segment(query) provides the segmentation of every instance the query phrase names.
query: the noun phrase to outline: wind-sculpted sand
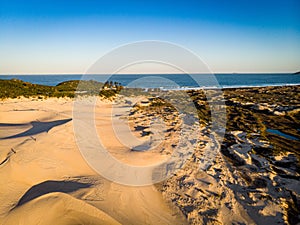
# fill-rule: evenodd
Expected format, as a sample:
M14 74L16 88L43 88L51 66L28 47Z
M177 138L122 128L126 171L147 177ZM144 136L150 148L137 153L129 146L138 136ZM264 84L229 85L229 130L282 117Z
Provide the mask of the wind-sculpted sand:
M86 163L77 147L73 133L72 110L72 101L67 99L53 99L41 100L22 99L18 100L6 100L1 103L0 122L1 136L0 199L0 220L1 224L13 225L18 224L130 224L185 224L183 217L179 211L173 208L164 201L161 194L154 186L136 187L131 187L111 182L98 175ZM104 115L110 113L111 103L98 102L97 113L97 123L102 126L98 129L108 149L112 149L112 154L128 163L135 162L142 165L147 159L160 160L162 156L150 154L146 157L140 157L138 153L130 152L115 139L113 131L109 126L108 117Z
M57 224L282 224L296 224L300 221L299 212L299 153L294 148L299 142L297 128L299 113L299 99L289 94L289 88L267 88L227 91L227 129L223 143L220 144L218 135L211 132L209 126L199 119L197 133L182 132L182 118L168 105L155 102L158 108L129 106L128 102L133 100L121 96L116 105L111 102L102 100L97 101L95 109L95 125L97 134L105 148L119 163L139 167L165 162L173 155L187 159L183 163L171 163L143 174L146 181L160 173L167 173L173 168L177 169L174 174L161 182L144 186L128 186L120 184L117 176L111 181L98 174L85 160L76 142L87 142L74 136L73 101L67 98L29 99L25 98L5 100L1 101L0 116L0 224L6 225ZM240 91L243 97L258 92L272 96L273 91L284 99L288 96L295 98L292 106L271 105L269 110L257 108L255 96L245 99L246 103L236 99ZM292 125L288 123L277 124L278 128L290 129L288 133L298 140L289 140L274 134L268 134L265 126L275 125L274 121L295 121ZM192 94L199 106L200 117L208 114L204 106L201 92ZM150 125L159 118L164 122L163 128ZM93 131L83 126L81 131L89 136ZM99 163L106 164L105 160L99 159ZM273 107L281 113L273 113ZM99 148L88 143L95 150ZM188 142L180 142L180 137ZM282 143L287 146L281 150ZM116 166L110 170L115 171ZM164 141L160 143L162 136Z

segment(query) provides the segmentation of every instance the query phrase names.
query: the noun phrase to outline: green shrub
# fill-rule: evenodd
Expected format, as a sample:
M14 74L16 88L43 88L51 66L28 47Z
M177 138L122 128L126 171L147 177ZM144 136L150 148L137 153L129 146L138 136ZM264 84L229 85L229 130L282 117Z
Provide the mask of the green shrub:
M123 87L119 83L115 83L111 82L106 85L106 89L103 88L103 83L92 80L86 81L73 80L62 82L55 86L51 86L35 84L16 79L6 80L0 79L0 99L11 98L16 98L21 96L28 97L56 97L58 98L63 97L67 97L74 98L76 94L76 91L83 92L79 95L97 95L101 96L105 98L112 98L121 91Z

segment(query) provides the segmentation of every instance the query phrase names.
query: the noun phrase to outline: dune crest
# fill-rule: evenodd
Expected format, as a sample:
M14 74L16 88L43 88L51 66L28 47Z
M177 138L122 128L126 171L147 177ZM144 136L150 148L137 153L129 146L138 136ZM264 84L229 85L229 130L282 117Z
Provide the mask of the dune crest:
M18 225L37 224L50 225L54 224L59 225L74 225L78 224L93 225L93 224L98 225L104 224L111 225L116 225L120 223L102 211L88 204L69 195L62 193L56 192L46 194L28 202L25 204L12 210L8 216L4 218L4 225L20 224Z

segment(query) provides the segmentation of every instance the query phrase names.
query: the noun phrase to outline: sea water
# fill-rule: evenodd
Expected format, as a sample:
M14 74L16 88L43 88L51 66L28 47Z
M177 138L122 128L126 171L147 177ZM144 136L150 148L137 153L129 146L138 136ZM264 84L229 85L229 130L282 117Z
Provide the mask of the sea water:
M103 82L108 81L120 82L124 86L132 86L132 84L137 84L145 88L149 87L154 88L176 89L177 88L193 88L211 86L215 86L223 88L238 87L271 86L296 85L300 85L300 74L213 74L206 75L202 74L193 74L193 78L186 74L119 74L110 76L106 75L82 75L78 74L62 75L56 74L58 75L0 75L0 79L11 79L15 78L32 83L54 86L64 81L73 80L78 80L82 79L87 80L95 80ZM207 82L208 79L212 79L212 82ZM142 82L136 82L140 80Z

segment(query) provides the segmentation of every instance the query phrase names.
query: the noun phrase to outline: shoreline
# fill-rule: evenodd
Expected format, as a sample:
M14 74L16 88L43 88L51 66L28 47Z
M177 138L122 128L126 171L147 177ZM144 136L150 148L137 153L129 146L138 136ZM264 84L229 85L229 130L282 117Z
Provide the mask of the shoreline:
M200 90L205 89L209 90L230 89L239 89L256 88L273 87L277 87L294 86L300 86L300 83L296 83L294 84L274 84L258 85L240 86L231 86L213 87L183 87L176 89L161 89L164 90Z
M230 86L190 87L168 88L159 87L155 88L151 87L152 88L138 87L135 88L123 86L117 82L113 82L116 83L115 87L112 81L110 85L109 82L103 83L93 80L83 80L81 85L81 80L70 80L62 82L55 86L47 85L43 85L27 82L21 80L15 79L5 80L7 79L0 79L0 89L2 92L0 98L4 99L12 95L14 99L22 96L27 97L37 97L41 96L50 97L68 97L73 98L78 96L91 95L95 95L99 94L105 98L109 98L114 97L118 94L122 94L122 90L134 91L134 90L146 93L156 91L166 92L171 91L190 91L213 90L219 90L223 91L238 90L257 89L283 87L299 87L300 83L288 84L276 84L254 85L236 85ZM34 92L29 90L33 89Z
M93 80L104 82L106 77L110 81L118 81L125 87L132 81L152 75L154 79L157 78L162 78L162 82L165 83L168 79L175 82L174 87L173 85L163 84L160 88L160 83L153 83L154 86L148 88L177 89L216 88L214 87L198 87L194 79L186 74L122 74L116 74L111 76L107 75L103 75L103 80L100 75L88 74L70 74L66 75L60 74L52 74L47 79L47 75L40 75L0 75L0 80L2 79L7 80L16 78L21 80L23 79L33 84L48 85L53 87L62 82L73 80ZM273 86L296 85L300 85L299 74L287 73L289 74L275 73L268 73L256 74L252 73L234 74L225 74L220 73L214 74L216 77L211 79L215 80L212 84L219 88L231 88L256 87ZM259 77L261 75L271 76L263 80ZM201 83L201 79L196 77L194 78ZM148 87L140 87L144 89ZM285 79L281 76L286 76ZM187 75L182 77L181 75Z

